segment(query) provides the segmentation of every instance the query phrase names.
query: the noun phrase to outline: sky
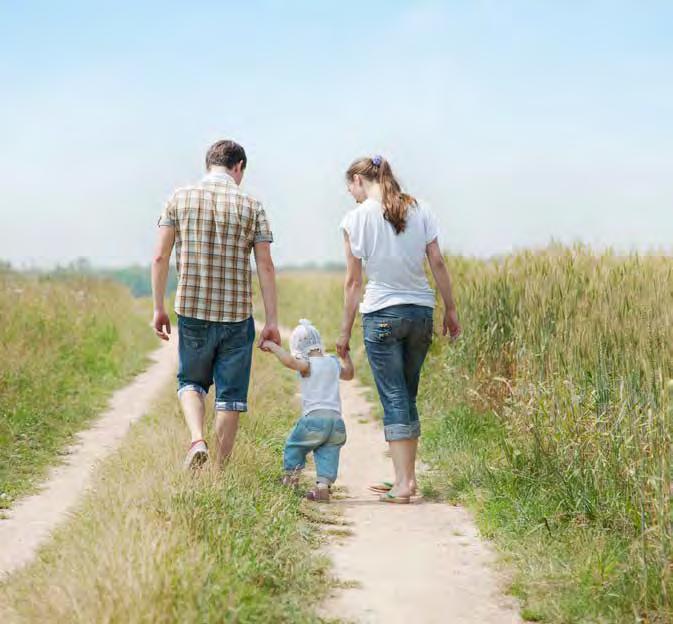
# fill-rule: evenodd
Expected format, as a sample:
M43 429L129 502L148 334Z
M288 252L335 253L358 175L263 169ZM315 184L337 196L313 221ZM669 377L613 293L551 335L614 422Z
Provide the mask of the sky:
M275 234L274 256L278 265L338 261L343 257L338 222L355 205L345 189L344 172L354 158L381 153L390 161L405 190L428 203L440 221L442 246L449 252L484 257L555 242L583 242L596 247L671 253L673 236L673 2L475 0L448 2L387 0L203 2L0 2L0 257L18 266L50 267L83 256L102 267L150 261L159 213L173 189L197 181L203 174L205 151L214 140L230 137L245 146L249 160L243 187L264 202Z

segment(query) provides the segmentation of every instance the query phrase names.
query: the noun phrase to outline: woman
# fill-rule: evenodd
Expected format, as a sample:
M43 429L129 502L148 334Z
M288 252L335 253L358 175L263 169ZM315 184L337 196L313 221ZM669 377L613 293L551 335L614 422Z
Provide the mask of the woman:
M396 481L372 486L384 502L408 503L416 491L415 463L420 426L416 400L421 369L432 339L435 296L425 276L424 261L426 256L444 304L443 334L456 338L461 331L453 298L450 278L438 242L438 228L431 211L402 191L387 161L380 156L353 161L346 174L348 189L359 206L347 214L341 224L344 237L347 268L345 283L345 305L341 333L337 343L339 355L344 356L350 348L349 343L363 284L363 261L368 280L363 300L360 305L366 350L384 412L384 433L390 448Z

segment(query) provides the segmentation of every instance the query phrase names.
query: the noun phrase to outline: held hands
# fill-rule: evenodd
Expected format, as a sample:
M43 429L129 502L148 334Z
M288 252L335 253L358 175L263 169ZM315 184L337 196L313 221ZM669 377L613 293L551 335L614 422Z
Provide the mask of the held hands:
M281 345L281 339L279 330L276 324L267 323L262 330L260 334L260 338L257 346L263 351L269 352L271 349L265 346L266 341L279 346Z
M456 309L455 307L446 309L444 314L442 335L445 336L449 334L452 340L458 339L462 331L461 327L459 323Z
M336 348L338 355L342 358L347 358L350 350L350 335L348 334L342 333L337 340L336 344Z
M171 331L170 319L167 313L162 310L155 310L152 323L153 328L156 336L165 341L168 341Z
M264 340L259 346L260 349L265 352L273 352L277 350L278 350L279 346L274 342L270 340Z

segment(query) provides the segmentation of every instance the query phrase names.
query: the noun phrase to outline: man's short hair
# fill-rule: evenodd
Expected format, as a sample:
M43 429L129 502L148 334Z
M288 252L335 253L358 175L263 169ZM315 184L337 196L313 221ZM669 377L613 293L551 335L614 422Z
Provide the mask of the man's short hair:
M235 142L230 140L220 140L213 144L209 149L206 156L206 168L209 169L213 166L222 166L232 170L241 161L243 170L247 164L247 159L245 151L243 147Z

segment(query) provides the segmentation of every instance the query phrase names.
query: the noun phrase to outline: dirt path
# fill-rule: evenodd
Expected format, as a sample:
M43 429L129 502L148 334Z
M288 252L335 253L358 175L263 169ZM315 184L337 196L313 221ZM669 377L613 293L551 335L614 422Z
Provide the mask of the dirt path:
M342 400L349 438L342 454L338 484L347 488L347 499L332 503L341 510L354 535L331 541L327 549L338 578L354 587L337 591L323 607L321 615L361 623L405 623L424 624L441 623L508 624L521 622L516 602L502 594L503 580L494 569L494 553L480 537L466 509L445 504L424 502L407 505L381 504L366 488L367 484L391 477L392 465L385 456L386 446L380 425L371 421L371 406L364 397L364 389L353 382L341 382Z
M8 511L6 519L0 520L0 577L7 575L28 563L34 556L37 550L49 537L54 528L67 518L67 514L89 485L93 469L98 462L117 448L132 423L144 415L175 372L177 353L177 340L171 340L149 356L153 362L147 370L136 377L130 384L114 393L105 412L86 430L77 435L77 442L70 448L64 463L52 469L47 480L38 493L20 500Z
M347 489L347 498L333 503L333 508L340 510L354 535L332 541L327 548L338 578L354 587L337 591L323 606L321 615L362 623L393 623L411 621L417 624L448 623L512 624L521 622L515 602L501 594L501 580L492 567L494 555L481 539L465 509L443 504L424 502L400 506L380 504L366 489L368 482L390 476L390 462L384 455L386 447L380 425L371 421L371 406L364 397L364 389L353 382L343 382L342 389L344 415L349 431L349 441L342 455L339 484ZM176 341L171 341L152 354L153 364L130 384L113 394L107 411L87 430L80 433L65 462L52 470L40 492L19 501L0 522L0 578L28 563L88 487L93 469L98 462L117 448L130 426L146 412L176 369Z

